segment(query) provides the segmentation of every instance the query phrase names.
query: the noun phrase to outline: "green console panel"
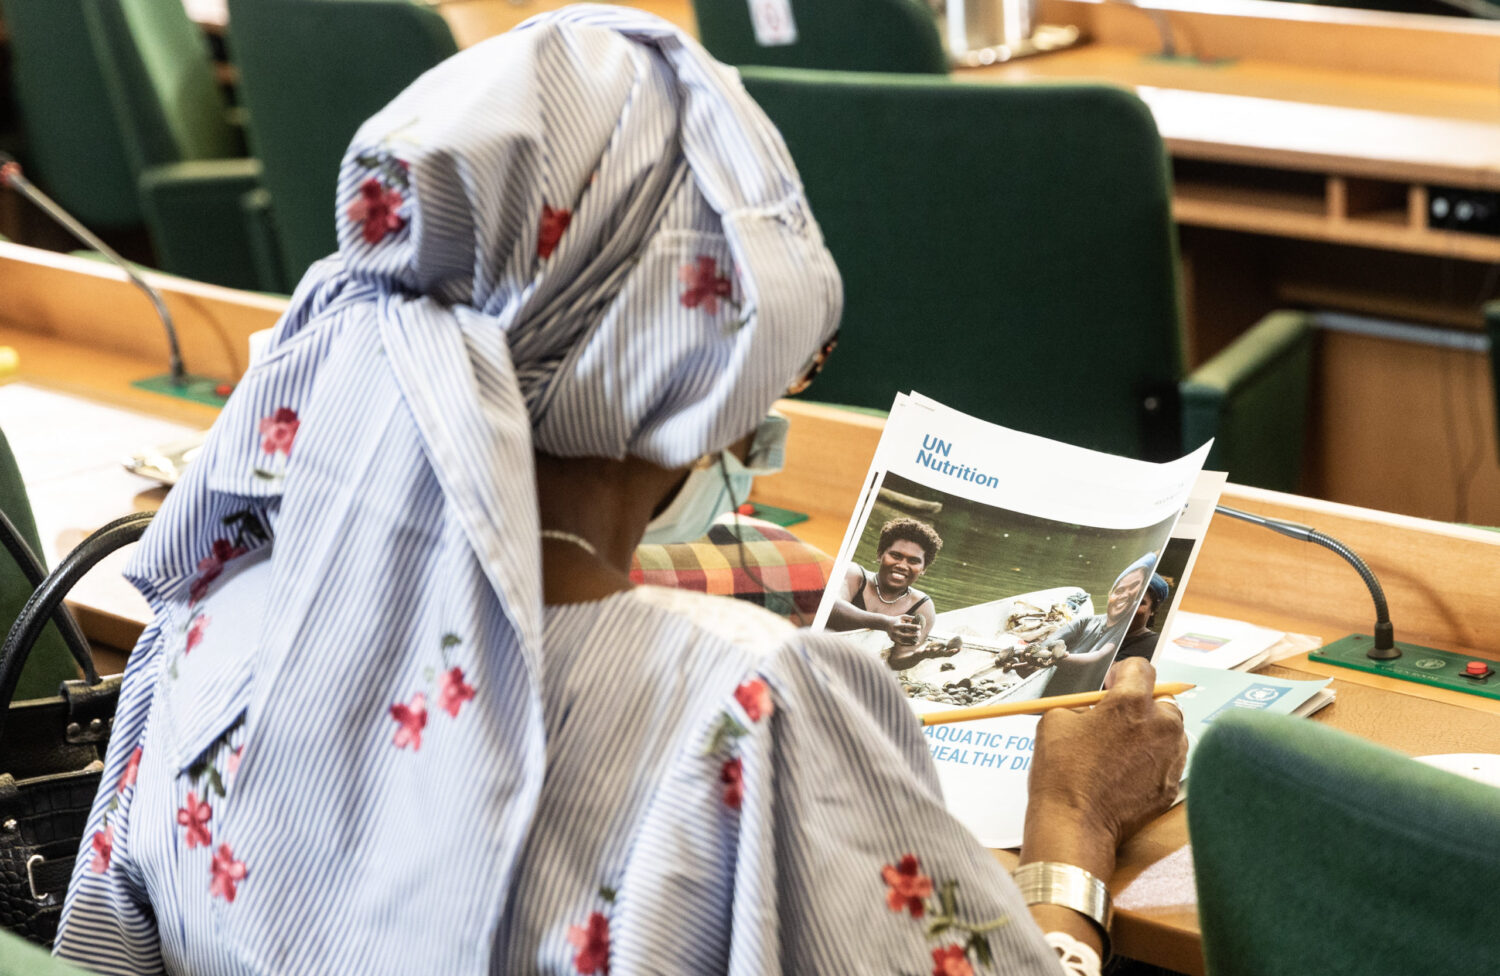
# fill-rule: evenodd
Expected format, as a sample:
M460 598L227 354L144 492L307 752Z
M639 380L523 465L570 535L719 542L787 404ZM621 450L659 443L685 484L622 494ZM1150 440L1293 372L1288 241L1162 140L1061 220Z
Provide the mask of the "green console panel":
M1423 646L1396 641L1401 656L1393 660L1373 660L1366 655L1375 642L1371 636L1353 635L1334 642L1308 655L1309 659L1427 685L1500 700L1500 663ZM1470 669L1471 663L1480 666Z
M201 403L214 407L221 407L226 403L228 392L232 391L232 385L219 380L188 374L181 384L175 383L169 373L133 382L131 385L140 389Z

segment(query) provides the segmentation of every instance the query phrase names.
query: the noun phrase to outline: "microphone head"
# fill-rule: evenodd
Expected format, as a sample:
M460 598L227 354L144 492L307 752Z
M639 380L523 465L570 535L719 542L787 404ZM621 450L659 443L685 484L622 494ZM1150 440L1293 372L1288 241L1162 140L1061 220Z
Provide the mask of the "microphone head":
M0 186L9 186L14 178L23 176L20 165L13 155L0 150Z

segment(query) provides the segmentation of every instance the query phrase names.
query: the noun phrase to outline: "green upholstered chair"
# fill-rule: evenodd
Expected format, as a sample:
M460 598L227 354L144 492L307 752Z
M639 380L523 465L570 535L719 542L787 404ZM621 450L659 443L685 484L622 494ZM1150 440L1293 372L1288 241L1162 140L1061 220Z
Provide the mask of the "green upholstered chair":
M95 58L79 0L0 0L12 61L13 94L23 137L19 150L31 180L94 231L138 227L143 220L134 178L112 116L106 82Z
M162 270L195 279L241 288L280 290L279 267L261 258L265 244L252 240L271 234L262 198L254 195L260 184L260 162L245 155L243 135L230 119L229 108L215 78L211 53L201 30L189 18L180 0L53 0L60 3L82 3L85 21L113 112L112 127L118 133L140 196L143 214Z
M430 7L404 0L230 0L229 51L240 72L239 92L249 114L248 133L252 149L264 165L263 181L272 198L286 281L296 283L310 264L337 250L334 198L340 162L357 128L423 72L458 50L445 20Z
M944 74L950 66L932 10L924 0L786 0L796 27L796 41L783 45L762 45L757 41L746 0L692 0L701 42L716 58L730 64L810 68L829 70Z
M50 624L43 632L25 666L15 694L17 700L49 697L57 694L59 685L64 681L78 677L78 670L55 626ZM40 545L29 501L14 456L4 435L0 432L0 507L39 559L44 551ZM31 595L33 588L18 566L4 550L0 548L0 627L7 631Z
M52 957L48 951L7 931L0 930L0 976L88 976L88 972L63 961Z
M978 85L926 77L746 67L745 85L782 131L845 283L844 341L806 395L811 399L887 409L896 393L914 390L998 424L1112 453L1154 459L1177 455L1218 435L1209 463L1240 483L1293 490L1300 470L1312 342L1308 318L1292 312L1272 315L1191 376L1185 376L1180 337L1182 314L1167 159L1146 105L1130 92L1101 85Z
M1288 976L1292 974L1395 973L1410 975L1494 972L1500 956L1500 932L1489 919L1487 899L1500 887L1500 850L1490 840L1500 832L1500 790L1431 768L1373 744L1304 719L1240 712L1216 720L1196 747L1188 780L1187 812L1208 976Z

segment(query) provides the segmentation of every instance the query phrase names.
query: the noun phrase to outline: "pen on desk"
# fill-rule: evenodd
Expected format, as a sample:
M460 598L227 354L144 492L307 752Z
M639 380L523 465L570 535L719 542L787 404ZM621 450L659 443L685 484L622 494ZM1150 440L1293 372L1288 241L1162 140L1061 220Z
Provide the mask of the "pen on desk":
M1106 691L1095 691L983 706L952 709L918 716L923 726L1026 714L1036 714L1056 708L1074 708L1095 705L1104 698ZM1166 697L1186 692L1196 686L1183 682L1157 683L1153 690L1153 698Z

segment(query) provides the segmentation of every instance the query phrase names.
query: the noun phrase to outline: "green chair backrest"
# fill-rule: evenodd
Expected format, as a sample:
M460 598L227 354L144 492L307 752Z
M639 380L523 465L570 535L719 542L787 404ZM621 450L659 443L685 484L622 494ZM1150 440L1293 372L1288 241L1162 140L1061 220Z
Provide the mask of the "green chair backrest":
M229 50L240 73L240 94L249 114L248 134L252 149L263 163L263 184L271 194L288 282L297 282L310 264L337 250L334 199L341 158L358 127L423 72L458 50L445 20L431 8L406 0L230 0Z
M977 85L925 77L748 68L741 71L747 88L782 132L844 281L843 341L807 394L811 399L888 409L896 392L918 391L976 416L1024 431L1118 454L1156 459L1178 453L1182 440L1172 405L1182 368L1177 257L1165 150L1147 108L1134 94L1104 85Z
M7 931L0 930L0 976L89 976L88 971L52 957L47 950Z
M1207 973L1211 976L1282 976L1286 974L1385 973L1411 975L1493 972L1500 955L1500 930L1488 919L1486 899L1500 887L1500 849L1488 841L1500 831L1500 790L1428 767L1398 754L1305 719L1238 712L1216 720L1196 747L1188 780L1187 812Z
M0 0L12 55L12 80L17 111L23 128L23 157L35 183L94 231L140 225L142 216L135 183L111 110L106 82L96 61L85 24L81 0Z
M78 671L55 625L48 624L26 663L15 693L16 700L55 696L62 681L78 677ZM44 558L24 484L13 454L4 435L0 432L0 508L10 520L39 559ZM8 631L33 592L33 587L7 552L0 548L0 630Z
M786 0L797 34L793 44L762 45L756 40L747 0L693 0L700 41L716 58L729 64L811 68L831 70L944 74L950 66L933 12L923 0Z
M244 154L243 142L228 117L227 103L215 77L211 51L202 30L192 22L180 0L83 0L86 22L103 75L110 80L109 95L128 160L137 179L148 167L193 160L231 158Z

